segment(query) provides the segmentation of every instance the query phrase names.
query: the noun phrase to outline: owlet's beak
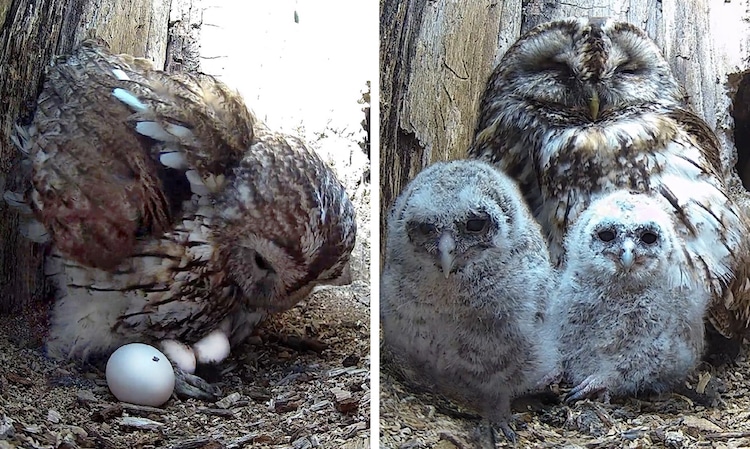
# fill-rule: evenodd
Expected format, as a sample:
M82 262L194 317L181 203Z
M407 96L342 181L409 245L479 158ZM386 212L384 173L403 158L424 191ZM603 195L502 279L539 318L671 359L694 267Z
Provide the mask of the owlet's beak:
M440 256L440 260L443 273L446 279L448 278L452 269L454 263L455 257L454 253L455 249L455 241L453 237L450 233L446 232L440 236L438 247Z
M634 250L635 246L633 242L628 240L623 243L623 249L620 258L623 266L628 269L631 268L634 262Z
M592 94L589 100L589 107L591 115L593 121L597 120L600 110L600 100L598 94L596 90L592 90Z

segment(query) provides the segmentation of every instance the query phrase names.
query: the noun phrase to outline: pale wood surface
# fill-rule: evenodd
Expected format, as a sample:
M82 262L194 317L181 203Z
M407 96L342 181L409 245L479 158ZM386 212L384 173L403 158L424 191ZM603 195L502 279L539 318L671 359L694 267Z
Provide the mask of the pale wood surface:
M10 141L10 134L16 122L29 122L45 72L55 55L65 54L86 37L95 36L105 39L114 51L150 57L163 65L166 52L170 0L11 0L0 0L0 112L0 181L7 179L7 188L15 189L21 181L8 172L20 155ZM0 200L0 312L18 311L27 306L35 299L41 300L45 287L42 276L40 248L35 247L17 234L17 215ZM0 182L0 191L5 183Z
M381 31L381 251L385 241L383 228L390 205L406 183L430 162L464 157L474 129L478 102L488 75L507 49L523 32L540 23L569 16L608 16L631 22L644 28L662 49L676 76L687 90L691 105L716 131L724 146L723 160L728 167L734 167L737 155L734 142L733 98L748 66L750 41L748 0L715 1L709 0L600 0L593 6L591 0L571 0L563 3L538 0L475 1L459 4L448 0L382 0ZM734 109L750 108L739 104Z

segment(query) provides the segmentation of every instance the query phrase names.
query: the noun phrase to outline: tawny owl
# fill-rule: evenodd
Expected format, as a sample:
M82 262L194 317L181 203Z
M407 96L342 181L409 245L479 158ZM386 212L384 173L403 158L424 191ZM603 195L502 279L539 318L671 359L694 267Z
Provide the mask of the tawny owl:
M722 167L718 140L706 123L688 108L684 94L657 46L644 32L633 25L606 19L573 18L542 24L525 34L508 50L490 78L481 103L474 141L468 154L489 161L516 178L548 237L553 262L564 263L563 237L567 228L595 198L611 190L628 189L660 195L672 205L671 212L676 219L676 230L689 257L685 263L713 290L709 319L726 337L737 336L747 328L750 317L750 267L749 228L744 208L747 203L747 191L728 187L729 170Z
M569 401L600 394L620 396L645 392L662 392L682 381L699 360L704 346L704 316L710 296L709 289L690 267L680 237L676 234L671 204L659 196L625 191L617 191L599 198L581 213L566 235L565 244L567 263L560 280L560 286L551 302L549 323L555 329L565 375L575 386L568 396Z
M428 386L478 411L513 440L515 435L509 425L511 399L531 388L556 369L557 355L554 343L540 334L548 299L557 281L540 228L531 216L514 182L491 166L479 161L454 161L434 164L418 174L397 199L388 220L388 236L384 268L381 279L381 319L385 349L400 363L408 380Z
M229 353L229 345L240 342L264 314L286 310L310 293L315 285L343 280L348 274L349 257L354 244L356 228L353 204L330 168L298 139L269 131L247 108L240 97L211 76L186 74L172 75L153 69L148 61L111 53L100 42L86 41L70 56L60 59L48 72L32 124L16 139L33 164L33 186L28 193L33 212L52 242L46 269L60 291L53 311L48 348L52 356L81 357L108 353L127 341L159 342L176 365L190 372L196 363L218 361Z

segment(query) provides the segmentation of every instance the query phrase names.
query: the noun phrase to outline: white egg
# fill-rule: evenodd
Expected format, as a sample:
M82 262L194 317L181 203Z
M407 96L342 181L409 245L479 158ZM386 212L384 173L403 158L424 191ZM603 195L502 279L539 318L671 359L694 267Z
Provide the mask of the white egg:
M106 379L110 390L118 400L139 405L159 406L165 403L171 396L175 383L175 376L171 363L163 353L151 346L140 343L131 343L118 348L109 358L106 368Z

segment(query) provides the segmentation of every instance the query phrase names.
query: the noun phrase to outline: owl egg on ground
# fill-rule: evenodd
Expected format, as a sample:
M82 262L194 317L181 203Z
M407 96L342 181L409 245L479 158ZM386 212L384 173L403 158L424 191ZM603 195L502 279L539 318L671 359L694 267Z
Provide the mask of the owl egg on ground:
M110 357L106 366L106 378L109 389L118 400L139 405L160 406L170 398L174 389L175 377L171 363L163 353L151 346L140 343L131 343L118 348Z

